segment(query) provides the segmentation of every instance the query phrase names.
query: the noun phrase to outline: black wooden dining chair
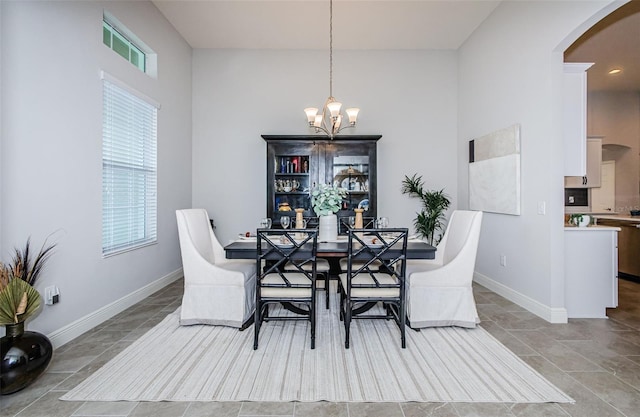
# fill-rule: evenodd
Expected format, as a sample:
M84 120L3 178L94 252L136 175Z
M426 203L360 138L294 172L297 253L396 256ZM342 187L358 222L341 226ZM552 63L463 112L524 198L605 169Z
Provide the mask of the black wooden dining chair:
M316 305L316 280L317 230L311 229L257 229L257 247L256 264L257 268L254 349L258 349L259 333L264 322L283 320L310 320L311 349L315 349ZM279 305L282 307L270 309L271 305Z
M349 348L350 340L350 329L351 321L355 319L394 319L400 330L402 348L406 347L405 329L406 319L406 302L405 279L408 228L386 228L384 229L370 229L365 232L354 230L348 231L348 252L346 272L340 275L340 319L344 321L345 335L345 348Z
M331 268L330 262L326 259L321 258L317 258L316 263L316 268L317 288L322 288L325 292L325 308L329 310L330 300L330 290ZM307 229L318 229L319 225L319 217L304 217Z
M351 227L349 224L349 217L355 217L353 216L338 216L338 235L347 235L349 230ZM363 229L370 229L375 227L375 217L363 217Z
M349 215L344 217L340 217L340 233L346 236L351 228L349 224ZM376 222L375 224L376 217L363 217L363 229L371 229L375 228ZM340 269L343 273L347 271L347 266L348 258L339 258L339 263ZM377 267L381 266L380 262L376 262L371 266Z

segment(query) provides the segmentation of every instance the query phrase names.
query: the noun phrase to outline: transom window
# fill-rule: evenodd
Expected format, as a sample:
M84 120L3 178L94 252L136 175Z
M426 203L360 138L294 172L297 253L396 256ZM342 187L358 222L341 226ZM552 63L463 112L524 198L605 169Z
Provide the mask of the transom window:
M143 72L146 72L146 55L142 50L126 37L118 31L115 27L105 20L103 18L103 43L138 68Z

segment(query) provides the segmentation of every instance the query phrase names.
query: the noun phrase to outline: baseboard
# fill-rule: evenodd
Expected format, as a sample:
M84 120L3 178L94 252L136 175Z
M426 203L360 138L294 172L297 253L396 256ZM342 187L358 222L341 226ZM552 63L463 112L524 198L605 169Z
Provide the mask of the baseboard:
M180 268L141 288L77 320L47 335L55 349L65 344L109 319L175 281L183 276L183 270Z
M492 291L498 294L538 316L551 323L568 323L568 314L565 308L555 308L547 306L502 284L478 272L474 272L474 281Z

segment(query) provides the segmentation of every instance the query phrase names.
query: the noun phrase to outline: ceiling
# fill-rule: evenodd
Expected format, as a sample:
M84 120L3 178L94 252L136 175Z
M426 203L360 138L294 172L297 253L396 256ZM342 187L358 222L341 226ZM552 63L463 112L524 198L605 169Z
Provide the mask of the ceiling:
M199 0L155 0L154 4L193 48L296 49L329 49L329 0L291 0L283 1L261 0ZM495 8L501 1L452 0L335 0L333 6L334 49L457 49Z
M565 53L565 62L592 62L595 64L587 71L588 91L640 91L640 1L635 0L626 4L603 19L582 35ZM615 75L609 75L608 71L613 68L621 68L622 72Z
M155 0L154 4L193 48L290 49L329 49L329 2L325 0ZM458 49L473 32L493 11L502 1L458 0L335 0L333 6L333 44L335 49ZM588 90L640 90L640 0L633 0L612 13L588 31L566 51L565 58L566 62L596 62L588 73ZM624 71L616 76L607 75L607 71L613 67L621 67Z

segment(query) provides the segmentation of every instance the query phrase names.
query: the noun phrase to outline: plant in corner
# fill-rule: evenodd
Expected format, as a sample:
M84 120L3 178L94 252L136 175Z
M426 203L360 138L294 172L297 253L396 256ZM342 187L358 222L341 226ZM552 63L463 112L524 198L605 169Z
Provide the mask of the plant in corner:
M434 244L435 232L443 230L445 214L450 204L450 200L443 190L435 191L425 190L424 184L421 176L415 174L411 177L406 176L402 183L402 193L421 200L423 208L417 215L414 221L414 225L418 234L427 239L428 243L432 245ZM435 242L436 245L442 237L442 232Z
M40 309L41 297L39 293L33 286L40 275L55 246L44 243L38 254L32 259L30 244L30 239L28 239L23 250L16 248L10 263L0 262L0 324L5 326L6 334L0 341L1 351L1 358L0 395L9 394L23 389L36 379L46 368L51 358L53 350L51 343L47 337L39 333L24 330L24 322Z

